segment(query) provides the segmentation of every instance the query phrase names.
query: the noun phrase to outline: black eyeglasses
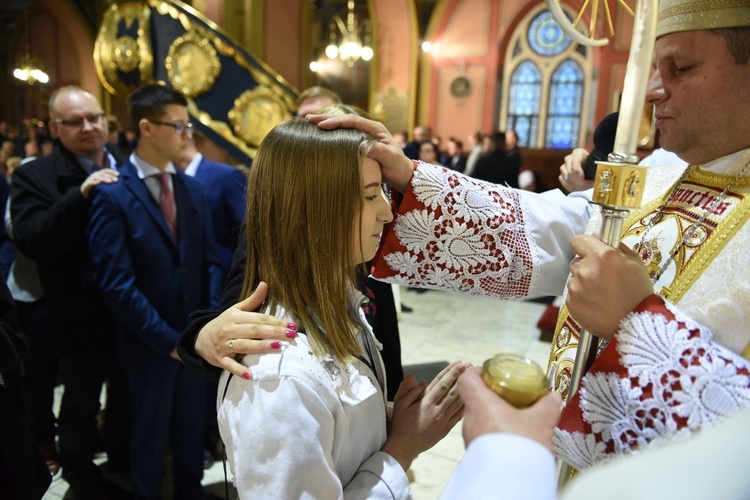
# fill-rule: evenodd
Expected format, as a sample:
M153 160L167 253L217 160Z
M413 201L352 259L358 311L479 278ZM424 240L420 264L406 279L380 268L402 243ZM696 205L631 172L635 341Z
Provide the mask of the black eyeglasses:
M186 132L191 136L193 132L193 124L189 122L185 124L180 123L176 123L164 122L148 119L149 122L159 125L169 126L172 127L177 135L182 135Z
M105 115L104 111L99 113L93 114L86 116L78 118L66 119L55 119L54 122L71 128L78 128L83 127L84 121L91 126L98 125Z

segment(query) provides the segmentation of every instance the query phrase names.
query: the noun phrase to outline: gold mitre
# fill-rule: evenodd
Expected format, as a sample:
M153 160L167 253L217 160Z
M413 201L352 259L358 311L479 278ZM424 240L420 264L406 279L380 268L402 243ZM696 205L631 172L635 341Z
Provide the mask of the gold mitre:
M656 38L673 33L687 31L750 26L750 0L660 0L656 33Z

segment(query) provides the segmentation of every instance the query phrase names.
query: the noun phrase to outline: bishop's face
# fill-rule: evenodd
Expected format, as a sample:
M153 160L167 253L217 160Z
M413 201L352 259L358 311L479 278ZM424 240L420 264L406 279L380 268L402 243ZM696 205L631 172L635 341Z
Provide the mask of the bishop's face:
M647 94L647 102L655 106L655 124L661 133L661 145L691 164L701 164L730 154L750 146L750 83L750 61L740 65L734 61L724 38L709 31L689 31L663 36L656 41L653 60L654 72L650 79Z

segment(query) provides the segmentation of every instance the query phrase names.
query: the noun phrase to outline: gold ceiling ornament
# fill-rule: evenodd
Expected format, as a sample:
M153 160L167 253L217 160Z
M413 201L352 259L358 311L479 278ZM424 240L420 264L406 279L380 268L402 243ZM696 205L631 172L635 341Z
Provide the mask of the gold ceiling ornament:
M253 146L259 146L266 134L278 124L292 117L288 108L275 92L265 86L258 86L241 94L234 102L234 106L227 115L236 135Z
M257 84L272 92L276 98L283 102L290 114L296 109L296 96L284 90L284 87L288 85L281 77L272 77L275 71L260 60L254 60L255 64L251 64L248 59L231 45L215 33L194 24L192 30L209 40L221 56L232 58L235 63L241 68L248 71ZM259 67L266 71L261 71Z
M257 146L268 131L279 122L291 117L296 105L296 92L285 80L264 63L246 52L214 23L192 7L176 0L110 0L97 36L95 59L100 80L109 93L124 97L141 85L157 80L165 82L183 94L188 100L188 110L199 130L239 161L247 163L254 157ZM263 86L247 96L249 90ZM228 119L231 112L234 122Z
M139 67L140 61L140 57L137 40L129 36L121 36L115 40L113 47L113 61L116 66L126 72L130 72Z
M561 0L546 0L548 8L554 19L567 35L574 41L584 46L599 47L609 44L609 40L605 37L601 38L596 38L596 27L599 16L600 10L604 12L604 16L609 35L614 37L614 31L611 12L608 4L608 0L583 0L574 20L569 20L560 5ZM577 29L577 27L588 7L591 10L590 14L588 30L588 36ZM624 0L617 0L617 4L621 6L629 15L634 16L634 12L627 4Z
M179 91L186 97L192 98L204 93L212 88L221 70L221 64L216 51L209 38L195 30L191 30L174 40L169 49L168 55L165 60L168 77L173 87Z
M94 60L99 80L109 92L119 97L126 97L142 83L153 81L153 59L149 24L151 15L149 7L141 2L112 3L104 14L94 48ZM119 34L119 27L122 22L128 31L135 25L135 38L129 34Z

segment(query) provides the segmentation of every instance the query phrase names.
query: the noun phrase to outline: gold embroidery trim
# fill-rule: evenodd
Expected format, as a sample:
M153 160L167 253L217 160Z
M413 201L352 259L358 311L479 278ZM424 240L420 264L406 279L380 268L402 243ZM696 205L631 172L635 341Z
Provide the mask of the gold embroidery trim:
M727 193L727 197L731 196L737 201L737 205L731 211L725 219L719 223L708 238L701 245L676 277L671 287L670 302L677 303L697 280L704 271L742 226L750 214L750 197L746 191L750 188L750 178L743 178L738 180L731 190ZM695 169L689 173L686 180L716 188L723 189L722 184L726 185L727 176L722 176L703 171L699 169ZM739 160L743 159L746 155L742 155Z
M677 303L727 243L737 232L750 215L750 193L744 192L750 189L750 177L742 177L726 195L733 197L738 202L724 220L720 222L687 263L680 271L671 285L662 289L670 302ZM576 348L578 344L577 337L570 332L570 336L563 346L557 346L563 327L570 328L566 323L575 321L569 314L567 307L564 303L560 310L553 338L548 370L556 363L558 367L552 387L557 388L561 373L560 367L563 353L569 349ZM641 209L633 212L625 219L623 235L628 234L639 220L656 211L674 191L678 179L662 196L653 200ZM722 190L731 176L716 174L691 166L691 170L685 180L707 187ZM737 166L741 167L749 160L750 152L740 156L727 171L736 171ZM750 342L742 352L742 356L750 360ZM639 236L646 230L644 226L630 234Z

